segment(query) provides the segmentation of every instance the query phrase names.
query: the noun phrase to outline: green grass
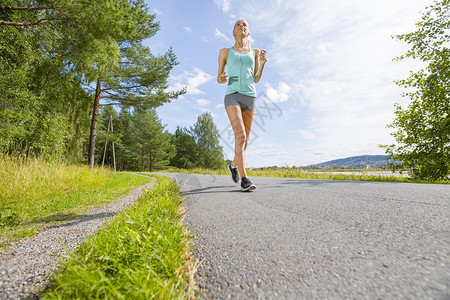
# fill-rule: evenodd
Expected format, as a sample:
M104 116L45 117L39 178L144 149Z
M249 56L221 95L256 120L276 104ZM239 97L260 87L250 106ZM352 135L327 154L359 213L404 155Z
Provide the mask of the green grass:
M177 185L165 177L158 177L157 183L151 191L146 191L133 208L127 209L107 224L96 234L88 238L86 242L77 249L63 265L61 265L52 282L51 288L44 294L43 299L188 299L192 293L190 276L187 274L192 265L187 254L187 246L189 238L180 223L181 213L180 208L181 198Z
M374 175L367 174L367 172L374 171L380 171L378 170L306 170L290 168L276 169L266 168L268 169L247 169L247 175L251 177L268 177L291 178L310 179L333 180L373 181L388 182L400 182L423 183L427 183L446 184L450 183L450 180L444 181L446 180L432 182L426 181L415 180L405 177ZM216 170L199 168L191 169L168 168L162 172L177 173L208 174L213 175L227 175L229 174L226 168ZM362 175L344 174L331 174L331 172L339 172L362 172Z
M127 173L116 173L109 169L97 168L92 170L83 165L67 164L55 161L47 161L40 159L28 159L2 155L0 159L0 246L11 246L21 238L32 235L49 225L75 217L94 207L106 204L118 197L126 194L133 188L147 183L152 179Z

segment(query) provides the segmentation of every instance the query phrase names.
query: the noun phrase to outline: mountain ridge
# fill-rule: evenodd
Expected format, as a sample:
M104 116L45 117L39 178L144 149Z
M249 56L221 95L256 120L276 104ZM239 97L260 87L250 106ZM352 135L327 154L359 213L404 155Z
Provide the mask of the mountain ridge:
M360 156L355 156L327 161L321 163L308 165L307 168L314 168L347 169L355 169L378 168L387 168L389 163L395 163L396 161L392 159L389 159L389 155L358 155Z

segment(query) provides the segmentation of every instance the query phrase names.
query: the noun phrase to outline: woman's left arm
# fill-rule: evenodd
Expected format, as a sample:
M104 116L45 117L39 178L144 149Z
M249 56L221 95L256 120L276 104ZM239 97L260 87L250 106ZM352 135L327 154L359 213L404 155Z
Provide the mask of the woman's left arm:
M260 50L256 48L254 48L255 57L255 61L254 82L256 83L260 81L263 72L264 66L267 61L266 51L264 50Z

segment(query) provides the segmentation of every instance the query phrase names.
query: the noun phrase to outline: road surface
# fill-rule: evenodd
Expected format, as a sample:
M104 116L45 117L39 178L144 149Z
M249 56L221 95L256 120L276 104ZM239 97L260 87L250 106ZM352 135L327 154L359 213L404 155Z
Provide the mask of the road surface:
M231 180L230 176L176 174L162 174L180 183L181 190L186 196L186 212L185 223L189 230L195 234L193 255L200 263L197 274L197 284L202 289L200 298L221 299L450 299L450 185L438 185L374 182L293 179L252 177L258 189L245 193L240 191L240 187Z

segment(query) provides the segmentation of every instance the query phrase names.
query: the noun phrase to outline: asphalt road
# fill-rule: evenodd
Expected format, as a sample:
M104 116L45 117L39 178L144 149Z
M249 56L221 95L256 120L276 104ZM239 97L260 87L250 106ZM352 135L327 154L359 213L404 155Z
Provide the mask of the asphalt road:
M186 212L185 223L190 231L195 234L193 256L201 262L197 274L197 283L202 290L201 298L220 299L450 299L450 185L441 185L292 179L252 177L257 189L252 192L245 193L227 176L176 174L163 174L180 182L181 190L186 196Z

